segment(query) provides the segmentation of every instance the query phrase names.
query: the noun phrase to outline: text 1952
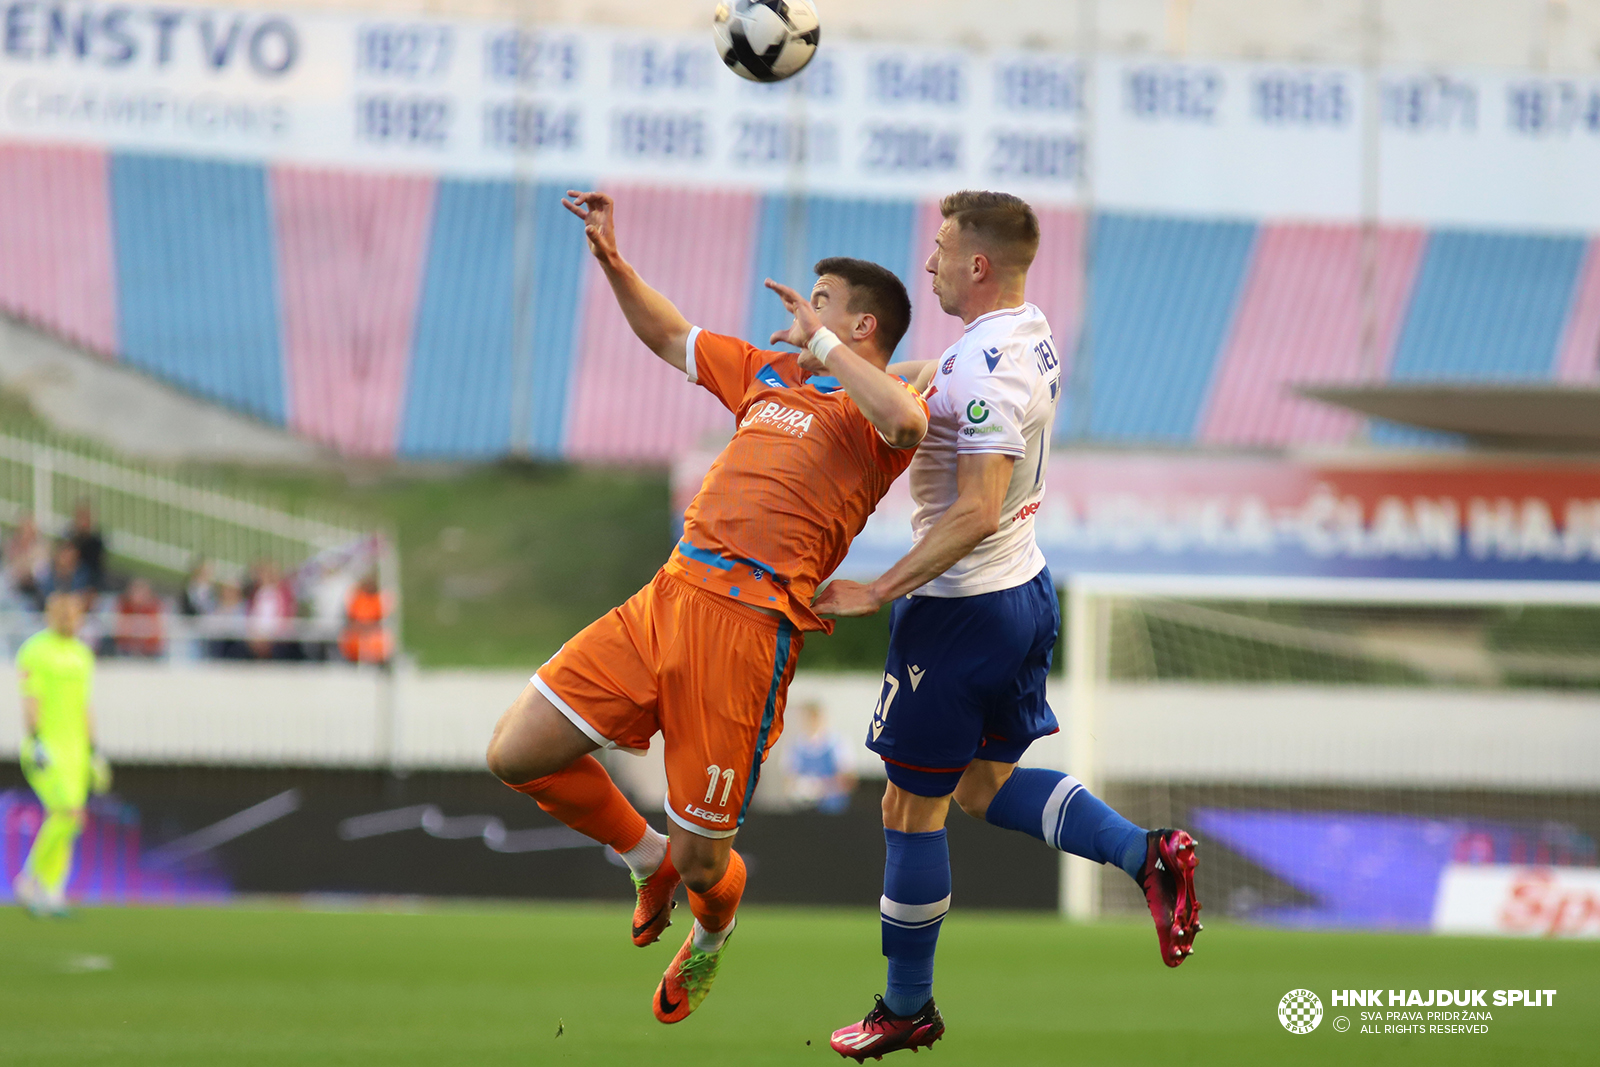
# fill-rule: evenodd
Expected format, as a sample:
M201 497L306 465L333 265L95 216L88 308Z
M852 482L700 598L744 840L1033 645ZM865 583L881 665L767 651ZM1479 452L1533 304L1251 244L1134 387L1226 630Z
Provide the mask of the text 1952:
M1005 62L996 67L996 87L997 99L1001 106L1014 110L1063 114L1079 114L1083 109L1083 67L1079 64L1053 60Z
M360 95L356 101L356 136L358 140L381 144L408 145L443 149L449 142L452 118L451 101L446 97L382 94Z

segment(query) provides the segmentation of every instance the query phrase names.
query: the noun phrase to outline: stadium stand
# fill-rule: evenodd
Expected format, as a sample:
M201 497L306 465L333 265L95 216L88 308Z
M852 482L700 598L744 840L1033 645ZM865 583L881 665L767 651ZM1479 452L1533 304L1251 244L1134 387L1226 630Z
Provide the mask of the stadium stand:
M1092 301L1095 326L1090 434L1112 441L1157 441L1178 443L1190 440L1206 394L1213 356L1222 346L1253 243L1255 228L1244 223L1197 221L1108 214L1100 217Z
M277 220L283 326L283 363L292 429L331 444L344 454L382 454L393 449L414 325L414 298L423 266L432 191L428 180L410 177L339 174L285 167L271 172L272 210ZM343 358L348 351L359 354L355 360Z
M285 421L280 308L274 234L264 167L118 152L108 158L111 222L106 231L114 235L119 353L128 362L197 393L280 425Z
M1260 232L1226 347L1220 356L1209 403L1198 437L1204 443L1250 445L1293 441L1304 444L1341 442L1357 429L1356 417L1330 406L1299 399L1286 390L1291 383L1353 381L1363 377L1362 356L1367 313L1362 300L1363 233L1350 226L1287 224L1264 226ZM1420 229L1386 229L1377 234L1374 335L1369 356L1377 373L1387 367L1424 242Z
M0 307L86 349L107 356L118 352L116 289L105 152L98 149L38 146L0 143L0 188L6 203L26 205L26 209L0 213Z
M580 230L560 212L561 182L542 182L522 196L512 182L377 176L13 144L0 149L0 197L31 206L0 221L1 262L43 264L26 272L0 267L0 310L204 396L355 455L478 458L514 453L595 460L663 462L726 422L709 398L668 388L668 371L634 359L634 345L589 265ZM1357 226L1098 213L1091 285L1096 322L1087 427L1071 425L1074 405L1063 405L1061 431L1101 442L1275 446L1339 443L1357 424L1351 415L1294 397L1289 385L1359 380L1370 370L1381 380L1592 381L1600 319L1600 255L1591 236L1387 228L1377 238L1375 338L1363 357L1362 234ZM941 351L955 326L935 311L920 267L939 218L935 203L693 190L657 185L622 188L627 253L698 321L764 342L782 315L759 287L768 275L804 284L816 258L842 252L882 261L911 282L919 310L903 358ZM1083 267L1080 212L1050 209L1032 295L1070 337ZM515 270L518 241L534 247L532 278ZM1413 431L1377 429L1376 443L1414 442Z

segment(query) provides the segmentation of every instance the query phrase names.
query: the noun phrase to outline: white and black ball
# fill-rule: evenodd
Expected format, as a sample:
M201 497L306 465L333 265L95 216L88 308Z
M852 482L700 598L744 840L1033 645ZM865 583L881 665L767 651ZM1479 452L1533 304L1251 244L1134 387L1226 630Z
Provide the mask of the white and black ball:
M810 0L719 0L713 18L713 31L718 54L729 68L742 77L756 82L774 82L786 79L800 72L814 56L820 37L819 19Z

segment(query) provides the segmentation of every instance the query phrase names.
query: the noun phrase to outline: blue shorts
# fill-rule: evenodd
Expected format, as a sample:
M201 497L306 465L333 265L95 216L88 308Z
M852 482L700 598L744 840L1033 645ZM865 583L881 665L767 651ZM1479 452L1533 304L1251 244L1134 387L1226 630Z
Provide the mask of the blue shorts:
M866 744L884 760L889 781L916 795L935 797L951 794L964 769L974 758L1014 764L1034 740L1058 732L1058 723L1046 700L1046 681L1060 627L1059 604L1048 568L1029 582L1009 589L961 598L915 596L897 599L892 609L889 653L884 680Z

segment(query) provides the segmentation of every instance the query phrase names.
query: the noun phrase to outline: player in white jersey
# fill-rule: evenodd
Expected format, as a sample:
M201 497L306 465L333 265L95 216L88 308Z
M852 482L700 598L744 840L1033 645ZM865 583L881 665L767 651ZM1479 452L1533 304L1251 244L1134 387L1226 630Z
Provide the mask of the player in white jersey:
M881 921L888 976L886 991L864 1020L833 1033L832 1049L854 1059L933 1044L945 1028L932 997L933 959L940 925L950 903L949 858L944 826L951 799L971 816L1036 836L1057 849L1122 867L1142 887L1156 922L1163 960L1175 968L1191 953L1199 908L1193 889L1194 841L1184 831L1137 828L1062 772L1016 767L1031 742L1059 730L1044 689L1061 622L1055 588L1033 530L1044 492L1051 432L1062 387L1062 367L1046 316L1024 298L1027 273L1039 245L1039 223L1029 204L1007 193L961 192L943 199L944 221L927 264L942 310L963 319L964 336L937 361L893 368L917 385L929 403L929 430L909 469L915 543L911 552L871 584L835 580L817 599L815 611L837 615L866 615L892 603L889 660L867 743L884 761L889 783L882 803L887 851Z

